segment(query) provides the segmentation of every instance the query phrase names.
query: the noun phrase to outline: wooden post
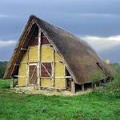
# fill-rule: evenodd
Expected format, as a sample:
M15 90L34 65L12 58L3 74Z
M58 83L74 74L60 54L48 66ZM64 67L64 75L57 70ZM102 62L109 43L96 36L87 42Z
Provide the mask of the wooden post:
M95 89L96 87L96 83L94 81L92 84L92 89Z
M13 77L11 78L10 87L11 89L14 88L14 78Z
M71 81L71 91L74 95L75 93L75 85L74 81Z
M12 89L14 85L13 86L14 82L12 78L10 85L11 90Z
M27 52L28 52L28 60L26 70L27 70L26 73L26 87L28 87L29 83L29 48Z
M28 70L29 68L28 67L28 63L26 63L26 87L28 87L28 77L29 79L28 75L29 76Z
M104 79L104 84L106 84L106 79Z
M92 89L94 90L96 87L96 83L94 81L92 84Z
M84 84L82 84L81 87L82 87L82 91L85 91Z
M100 88L101 81L98 82Z
M94 83L94 88L96 88L96 83Z
M37 83L40 88L41 85L41 63L40 65L41 59L40 60L41 54L41 29L39 29L38 38L38 68L37 72L38 78L38 83Z
M53 57L52 68L52 75L53 87L55 87L55 51L53 46L53 53L52 57L53 55L52 59Z

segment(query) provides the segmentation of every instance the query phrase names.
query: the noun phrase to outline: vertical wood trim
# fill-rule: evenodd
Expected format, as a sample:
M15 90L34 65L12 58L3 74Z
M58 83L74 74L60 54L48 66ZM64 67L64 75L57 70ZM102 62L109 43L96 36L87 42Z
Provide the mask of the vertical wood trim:
M37 73L38 77L37 75L38 79L38 86L41 86L41 63L40 65L41 59L41 29L39 27L38 38L38 66Z
M28 85L28 64L26 62L26 88Z
M10 83L10 87L11 89L14 88L14 78L12 78Z
M52 54L53 52L52 57L52 61L53 59L52 66L52 79L53 87L55 87L55 51L53 46L53 50Z
M97 87L95 82L94 87L95 89Z
M29 56L29 50L28 48L26 52L27 56L26 67L26 87L28 86L29 76L28 78L29 75L28 68Z
M82 87L82 91L85 91L85 88L83 83L81 86Z
M63 61L64 67L64 73L65 83L65 87L67 90L67 81L68 83L66 76L67 76L66 73L67 68L66 67ZM70 78L69 80L71 80Z
M74 95L75 93L75 84L73 80L71 82L71 91Z
M28 49L27 53L28 51L28 55L27 68L27 72L26 75L27 73L26 78L26 86L30 85L29 84L29 47Z

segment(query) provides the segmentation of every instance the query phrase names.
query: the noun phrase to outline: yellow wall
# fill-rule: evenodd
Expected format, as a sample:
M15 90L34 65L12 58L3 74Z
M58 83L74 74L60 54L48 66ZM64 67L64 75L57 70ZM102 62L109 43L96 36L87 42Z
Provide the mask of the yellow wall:
M25 86L26 84L26 64L22 64L24 63L20 64L19 71L18 84L20 86Z
M58 62L62 60L62 59L61 55L57 52L55 52L55 61Z
M38 46L34 46L36 47L30 47L29 50L29 62L38 62Z
M53 60L53 48L49 45L43 45L41 48L41 57L40 55L41 59L41 62L52 62Z
M66 83L65 76L65 66L62 62L61 63L62 59L61 55L57 52L54 51L53 47L52 47L49 45L43 45L41 48L41 53L40 58L41 62L53 62L54 64L54 78L41 78L41 86L44 87L53 87L53 84L56 86L54 87L60 89L58 88L65 89L66 87L65 81ZM24 77L19 77L18 80L18 84L19 86L23 86L27 84L26 83L27 78L26 80L27 72L27 65L28 61L30 63L37 63L38 61L38 46L33 46L35 47L29 47L29 48L23 58L20 65L19 70L19 76L26 76ZM56 81L55 82L55 83L52 82Z
M41 61L44 62L54 62L55 66L54 64L55 68L54 67L55 72L55 76L54 74L55 78L54 78L55 80L55 88L63 88L64 90L65 86L65 77L64 79L65 75L65 67L63 63L61 63L61 59L62 60L60 55L56 52L55 53L55 57L54 55L54 51L53 47L52 47L49 45L43 45L41 49ZM46 87L53 87L54 82L53 84L53 82L54 80L47 78L48 79L43 79L42 77L41 82L41 86Z
M59 62L55 62L55 77L64 77L65 75L65 67L63 63Z
M65 88L66 87L65 84L66 86L65 81L65 65L63 63L59 62L55 62L55 87L58 88Z
M25 86L26 85L27 75L27 67L28 67L27 63L30 62L37 62L38 60L38 53L37 55L38 51L38 46L33 46L35 47L29 47L22 59L20 64L19 71L18 77L19 75L18 80L18 86Z
M59 89L60 88L61 89L65 89L66 87L66 82L65 78L61 78L60 80L60 78L56 78L55 81L55 87Z
M23 57L23 60L22 58L21 63L27 63L28 61L28 50Z
M52 84L52 79L48 78L42 78L41 81L41 86L44 87L53 87Z

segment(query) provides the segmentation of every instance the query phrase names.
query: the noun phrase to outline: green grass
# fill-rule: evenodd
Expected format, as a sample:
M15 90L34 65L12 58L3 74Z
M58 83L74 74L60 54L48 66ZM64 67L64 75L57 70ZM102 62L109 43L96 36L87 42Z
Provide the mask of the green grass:
M105 94L112 94L118 96L120 96L120 64L114 64L113 66L116 71L116 74L114 76L114 80L108 84L107 85L107 86L103 88L101 87L99 90L99 92L103 92Z
M80 96L74 96L70 97L66 96L52 96L38 95L34 95L18 94L9 89L9 81L6 81L0 80L0 120L120 120L120 95L113 94L107 93L109 94L104 94L100 92L94 92L90 93Z

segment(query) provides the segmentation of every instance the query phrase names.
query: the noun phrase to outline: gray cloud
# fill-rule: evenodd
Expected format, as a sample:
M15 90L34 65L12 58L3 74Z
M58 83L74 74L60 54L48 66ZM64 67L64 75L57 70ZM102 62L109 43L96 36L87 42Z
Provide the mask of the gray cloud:
M12 46L16 44L16 41L15 40L3 41L0 40L0 48L8 47Z
M38 0L27 0L23 1L23 0L20 1L12 0L8 2L8 0L1 0L0 3L0 40L8 41L13 40L18 40L19 37L28 19L31 14L34 14L43 19L55 25L65 29L75 34L75 35L86 36L86 35L93 36L106 37L111 36L115 36L120 34L120 4L120 0L68 0L61 0L59 1L55 0L49 1L51 0L46 0L42 1ZM14 44L13 46L9 47L4 47L4 49L0 49L0 52L5 53L4 55L0 55L0 59L4 59L8 60L11 54L13 49ZM119 61L117 56L114 52L118 49L114 48L107 50L108 52L100 53L99 53L103 58L108 57L113 58ZM109 51L113 51L110 53L114 53L116 56L112 55L114 54L110 54L109 55ZM8 49L10 52L9 54L7 51ZM116 60L111 59L114 61Z
M93 47L99 55L99 56L105 60L108 59L112 62L117 62L119 61L120 63L120 55L118 51L120 51L120 35L116 36L103 37L95 36L87 36L79 37L83 39Z
M15 45L10 45L12 46L8 46L4 47L4 50L3 47L0 47L0 61L3 61L10 60L10 58L13 52Z
M4 9L2 9L4 13L8 13L8 10L5 9L8 8L10 9L9 13L21 13L21 11L24 11L23 15L27 13L34 12L39 13L37 12L42 13L42 11L48 12L49 9L49 12L54 12L54 13L58 12L67 13L89 13L87 12L94 13L106 13L119 14L120 1L118 0L73 0L60 0L62 1L51 0L53 1L47 0L42 1L38 0L25 0L27 1L20 0L22 1L11 0L11 2L8 2L8 0L5 0L0 2L0 7ZM23 8L25 9L20 9Z

